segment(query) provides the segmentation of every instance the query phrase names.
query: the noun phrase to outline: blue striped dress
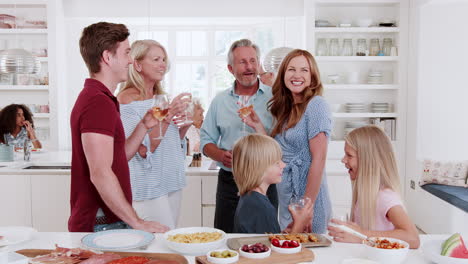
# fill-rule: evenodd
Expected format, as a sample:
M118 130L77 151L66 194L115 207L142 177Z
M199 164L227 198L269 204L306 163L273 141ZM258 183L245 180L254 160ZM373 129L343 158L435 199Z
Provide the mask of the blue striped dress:
M281 230L284 230L292 220L292 218L288 210L288 205L292 196L303 197L307 183L309 167L313 161L309 148L309 140L313 138L318 134L323 131L329 139L332 128L332 117L328 105L322 96L314 96L309 102L305 111L299 122L293 127L280 134L276 135L275 138L281 147L283 154L283 162L287 163L283 171L283 177L281 182L278 186L279 207L279 219ZM314 213L312 221L312 231L315 233L326 233L328 223L331 218L332 212L325 171L325 167L324 169L319 191L314 206Z
M147 133L142 144L148 147L147 158L143 158L137 153L129 162L132 193L134 201L140 201L153 199L161 197L169 193L180 190L185 187L186 183L185 174L185 140L180 139L179 129L171 122L161 142L152 154L150 150L150 137ZM129 104L120 104L121 117L124 128L126 139L132 134L135 128L152 105L152 99L140 101L135 101Z

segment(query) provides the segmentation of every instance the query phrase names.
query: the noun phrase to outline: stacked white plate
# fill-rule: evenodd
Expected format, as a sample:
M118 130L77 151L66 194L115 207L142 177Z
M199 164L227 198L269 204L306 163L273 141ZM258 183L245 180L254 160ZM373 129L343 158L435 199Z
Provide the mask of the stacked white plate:
M344 135L345 137L348 133L357 128L368 125L369 123L366 121L347 121L344 130Z
M388 103L371 103L371 111L374 113L386 113L390 112L390 104Z
M366 104L362 103L346 103L345 108L346 112L349 113L361 113L366 112L366 108L367 108Z
M381 71L370 71L368 75L368 84L382 84L383 82L383 75Z

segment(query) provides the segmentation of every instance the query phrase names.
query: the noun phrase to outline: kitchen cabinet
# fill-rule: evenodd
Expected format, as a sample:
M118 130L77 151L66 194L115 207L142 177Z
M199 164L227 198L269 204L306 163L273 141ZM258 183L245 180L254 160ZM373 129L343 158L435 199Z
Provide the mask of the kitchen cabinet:
M201 183L202 181L200 176L186 176L187 186L183 189L181 206L180 211L177 227L185 227L202 226L202 209L201 200L202 194Z
M35 175L31 176L31 198L32 220L33 227L42 232L68 232L68 221L70 214L70 190L71 178L69 173L64 175Z
M31 176L27 175L0 175L0 226L5 226L9 225L18 226L32 226L31 215Z

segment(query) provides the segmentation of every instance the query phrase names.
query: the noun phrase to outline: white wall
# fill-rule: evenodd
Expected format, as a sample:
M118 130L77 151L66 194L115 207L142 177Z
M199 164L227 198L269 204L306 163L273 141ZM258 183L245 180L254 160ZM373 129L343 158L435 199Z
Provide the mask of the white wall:
M407 157L407 181L414 181L417 185L421 172L421 161L426 158L440 160L468 160L468 48L468 35L465 23L468 12L468 1L460 0L456 1L436 0L437 1L417 0L412 2L410 17L411 28L409 72L408 110ZM407 184L406 192L407 204L410 215L417 225L427 232L450 233L455 226L465 226L468 219L468 214L457 211L449 210L452 206L435 197L435 199L419 188L413 189ZM436 204L431 204L432 201L441 202Z

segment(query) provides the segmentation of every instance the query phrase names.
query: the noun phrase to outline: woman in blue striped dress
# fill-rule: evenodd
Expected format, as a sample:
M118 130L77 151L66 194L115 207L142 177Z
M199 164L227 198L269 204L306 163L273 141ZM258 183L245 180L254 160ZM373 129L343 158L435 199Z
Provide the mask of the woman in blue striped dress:
M187 105L187 100L181 97L189 97L191 94L180 94L170 103L168 116L161 123L164 139L158 140L153 139L159 136L159 127L155 127L147 133L143 142L135 156L127 157L129 161L130 174L133 199L133 205L139 217L145 220L159 222L171 228L176 227L181 201L181 193L186 184L185 173L185 135L191 124L183 124L178 127L172 118L183 113ZM153 40L137 40L131 46L131 55L134 61L129 67L129 78L117 96L120 106L121 117L124 127L126 137L130 136L138 123L152 106L152 99L154 95L164 93L161 86L161 82L168 68L167 52L162 45Z
M292 221L288 206L292 197L301 198L309 198L314 204L311 225L307 229L315 233L326 233L328 223L332 213L325 172L325 165L328 143L332 128L332 120L328 105L322 96L323 89L317 65L313 57L308 51L296 49L290 52L283 60L279 68L277 77L272 88L273 96L269 103L269 109L276 121L271 136L275 138L282 148L283 156L283 162L287 163L283 171L283 179L278 186L279 206L279 219L281 230L287 228ZM260 133L265 133L263 126L254 112L243 121Z

